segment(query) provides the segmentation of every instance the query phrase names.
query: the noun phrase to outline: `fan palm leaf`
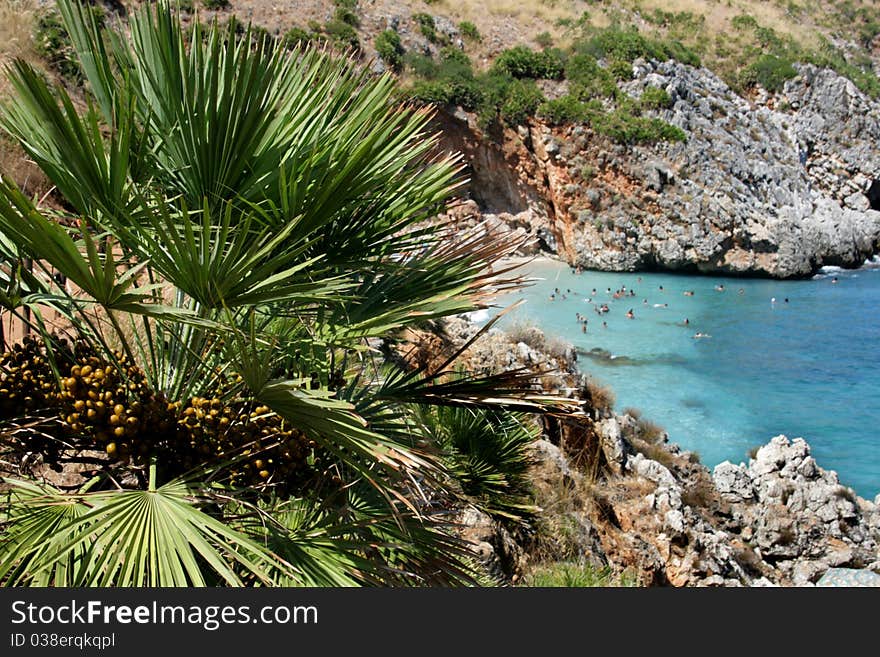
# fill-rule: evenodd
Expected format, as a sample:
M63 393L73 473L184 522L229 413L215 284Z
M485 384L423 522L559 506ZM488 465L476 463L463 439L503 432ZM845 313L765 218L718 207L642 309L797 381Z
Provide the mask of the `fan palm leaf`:
M62 493L50 487L7 479L3 482L11 486L5 521L9 525L0 550L0 581L7 585L124 586L202 586L221 582L230 586L240 586L251 580L269 584L279 571L295 577L291 566L248 537L193 505L193 489L182 481L171 482L155 490L107 491L71 495Z

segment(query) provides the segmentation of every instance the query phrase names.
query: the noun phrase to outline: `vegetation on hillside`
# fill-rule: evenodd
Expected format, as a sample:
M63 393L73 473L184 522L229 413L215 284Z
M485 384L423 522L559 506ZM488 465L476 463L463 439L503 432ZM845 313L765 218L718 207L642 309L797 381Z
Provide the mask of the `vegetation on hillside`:
M651 40L632 30L610 29L595 32L577 41L566 51L550 47L537 51L524 46L517 46L499 53L486 73L476 72L467 54L457 49L443 48L437 60L425 55L406 54L403 59L406 68L416 79L406 94L420 102L456 105L477 113L483 127L489 127L495 122L512 127L526 123L530 117L538 116L552 123L585 122L595 131L623 143L648 143L660 141L682 141L687 137L681 129L647 113L668 108L668 102L660 102L654 91L642 102L635 102L619 90L618 82L632 76L631 64L638 57L675 57L693 64L699 64L697 56L678 42L667 43ZM567 80L568 93L548 101L535 82L539 80Z
M867 54L880 29L880 22L863 3L851 0L808 6L791 2L759 8L747 0L736 7L714 8L694 3L672 10L651 0L629 0L623 3L591 2L589 10L577 16L558 11L545 30L535 34L536 50L521 43L492 54L488 68L473 65L473 55L486 52L479 27L471 19L459 22L460 41L454 45L447 33L438 30L434 14L414 9L408 20L409 31L428 41L435 55L419 49L408 53L399 34L391 26L369 38L360 33L362 8L351 0L335 0L330 20L294 27L274 37L265 31L264 38L279 39L290 48L306 43L329 44L338 49L363 55L368 42L378 58L401 77L406 94L417 102L459 106L477 113L484 128L499 125L516 126L537 115L552 122L586 121L596 131L625 143L683 140L687 135L656 114L667 108L648 102L634 102L618 93L617 83L632 76L630 63L637 58L675 59L687 64L709 66L741 94L759 86L776 93L796 74L795 63L802 62L828 67L851 79L863 92L880 97L880 85ZM540 80L567 80L574 88L560 98L554 94L546 99ZM59 40L53 47L62 66L76 62L64 54L66 45ZM807 23L801 32L790 30L782 17ZM852 47L844 48L833 38L849 35ZM55 30L43 30L38 41L52 41ZM467 2L453 14L472 16ZM523 7L523 12L538 12L536 7Z

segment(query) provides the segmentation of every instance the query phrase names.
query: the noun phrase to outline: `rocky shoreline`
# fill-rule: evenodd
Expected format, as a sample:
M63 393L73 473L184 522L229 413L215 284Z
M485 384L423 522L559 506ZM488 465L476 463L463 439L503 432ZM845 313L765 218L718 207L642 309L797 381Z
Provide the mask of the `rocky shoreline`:
M545 426L543 437L534 444L535 463L533 478L544 536L520 535L472 508L461 512L462 535L495 576L515 583L537 560L565 559L627 574L643 585L704 586L812 586L853 571L865 585L880 585L880 499L865 500L840 483L835 472L822 469L811 455L808 443L801 438L775 437L758 449L748 464L721 463L711 471L694 455L669 442L665 432L643 418L611 411L584 375L577 373L573 354L558 343L549 345L537 329L517 343L497 329L477 340L466 355L471 365L485 371L529 367L539 371L554 367L558 373L542 380L545 390L586 396L590 419L585 425ZM460 344L478 329L461 319L445 322L441 334L453 344ZM578 457L586 451L593 455L586 462Z

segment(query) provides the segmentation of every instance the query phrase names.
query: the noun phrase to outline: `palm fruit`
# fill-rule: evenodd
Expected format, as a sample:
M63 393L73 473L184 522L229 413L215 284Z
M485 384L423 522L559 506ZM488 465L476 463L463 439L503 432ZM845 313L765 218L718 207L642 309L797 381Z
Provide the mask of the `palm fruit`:
M226 401L240 386L242 380L218 374L215 393L208 397L194 397L184 401L170 401L162 394L151 389L144 373L122 353L114 353L111 358L101 357L83 341L70 345L62 340L53 352L60 376L55 375L43 345L32 337L26 339L0 356L0 418L21 415L30 410L39 410L56 415L72 440L85 448L97 447L117 462L143 464L149 455L157 455L165 471L162 476L174 476L211 460L230 460L230 480L237 485L255 485L292 486L304 480L312 470L310 463L314 459L315 443L266 406L242 400Z
M55 405L57 401L57 381L51 366L51 361L41 343L31 336L26 336L20 344L15 344L0 356L0 419L23 416L38 410L43 410ZM62 344L62 351L66 344Z

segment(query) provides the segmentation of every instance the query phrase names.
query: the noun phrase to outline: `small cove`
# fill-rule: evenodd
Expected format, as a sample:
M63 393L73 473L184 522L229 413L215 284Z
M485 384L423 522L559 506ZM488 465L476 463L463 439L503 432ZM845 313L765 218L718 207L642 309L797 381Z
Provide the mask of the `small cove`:
M822 468L837 470L841 480L863 497L873 498L880 490L880 268L872 263L857 271L828 268L811 280L793 281L686 276L658 273L573 272L566 264L539 258L523 267L535 279L534 284L499 301L503 306L522 298L526 302L502 320L501 328L522 322L537 325L548 335L572 343L578 351L578 368L615 390L617 411L633 406L669 432L671 441L698 453L709 468L724 460L748 461L748 450L783 432L790 437L804 436ZM609 307L608 313L596 314L603 303ZM614 291L626 289L626 294L615 299ZM578 314L588 321L585 334Z

